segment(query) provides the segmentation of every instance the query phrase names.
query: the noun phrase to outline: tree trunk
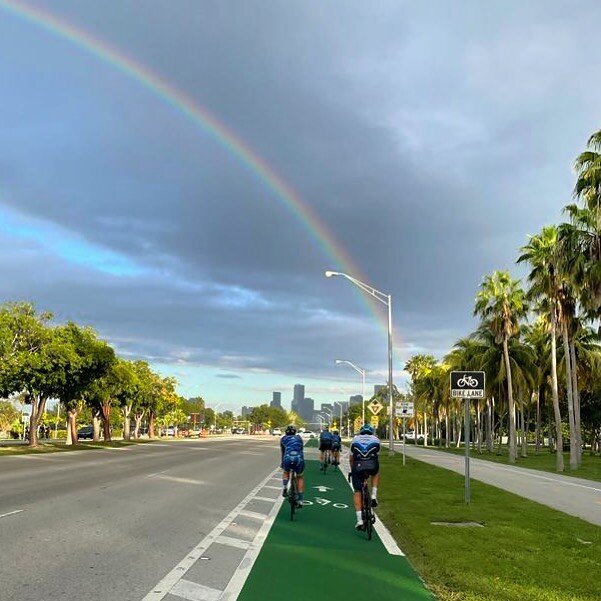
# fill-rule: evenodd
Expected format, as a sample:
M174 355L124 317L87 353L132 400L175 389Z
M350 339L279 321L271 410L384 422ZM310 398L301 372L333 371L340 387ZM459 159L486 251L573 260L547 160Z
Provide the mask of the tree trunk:
M449 448L450 422L449 409L451 408L447 407L445 411L445 448Z
M477 451L480 455L482 452L482 439L481 416L481 412L480 403L478 400L476 405L477 417Z
M544 386L540 385L537 393L536 404L536 414L535 437L535 447L537 456L540 452L541 444L541 428L542 424L541 419L541 407L543 399L544 391Z
M568 406L568 411L570 438L570 469L574 470L578 468L578 461L576 433L574 417L573 389L572 384L572 373L570 355L570 350L567 325L564 320L562 327L562 335L564 351L564 357L566 373L566 382Z
M111 442L110 419L110 414L111 406L109 403L101 405L101 414L103 425L103 436L105 442Z
M29 447L36 447L38 444L38 428L39 422L45 410L46 398L41 396L38 398L34 396L31 396L31 411L29 429Z
M488 451L493 454L494 448L494 397L493 397L487 401L488 407L488 434L487 438L488 446Z
M132 407L130 403L130 405L124 405L122 408L122 412L124 417L123 438L125 440L130 440L131 436L130 434L131 426L131 421L130 416Z
M137 440L139 439L140 435L141 422L143 418L145 412L141 412L143 413L135 413L134 416L135 421L134 434L134 439ZM341 425L341 432L342 430L342 423Z
M511 367L508 348L508 340L506 336L503 339L503 349L505 361L507 380L508 405L509 415L509 437L508 441L509 445L509 463L515 463L516 457L516 438L515 415L515 408L513 395L513 391Z
M94 411L93 418L93 441L98 442L100 438L101 416L100 411Z
M67 445L76 444L78 441L76 420L78 412L77 409L67 409L67 428L68 434Z
M154 433L155 427L155 412L151 409L149 416L149 438L154 438L155 436L155 431Z
M528 410L522 413L523 436L522 449L522 457L525 458L528 456L528 435L530 424L530 409L528 404ZM529 399L532 395L530 394Z
M427 413L428 412L424 411L424 447L428 447L428 436L427 417Z
M580 413L580 402L578 384L578 376L577 361L574 341L572 340L570 344L570 348L572 372L573 399L574 407L574 417L576 437L576 446L578 465L579 468L582 463L582 437Z
M554 307L551 312L551 364L552 386L552 396L556 434L555 438L556 456L556 471L560 472L564 472L563 447L562 426L559 402L557 367L556 342L556 312Z

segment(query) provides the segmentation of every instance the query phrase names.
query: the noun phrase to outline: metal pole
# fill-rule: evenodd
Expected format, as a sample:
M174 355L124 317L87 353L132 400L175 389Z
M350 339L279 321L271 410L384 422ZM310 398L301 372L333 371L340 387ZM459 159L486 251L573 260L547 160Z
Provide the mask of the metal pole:
M405 453L406 435L405 437L406 429L406 420L404 416L403 419L403 443L402 447L403 451L403 466L405 466L405 461L406 461L405 457Z
M60 417L60 402L58 402L57 405L57 413L55 425L55 439L58 439L57 428L58 430L58 421Z
M361 370L362 378L362 425L365 424L365 370Z
M471 500L470 479L469 446L470 448L470 402L467 397L464 402L465 402L465 502L469 505Z
M393 400L393 373L392 340L392 300L391 295L388 295L388 347L389 395L390 425L389 423L389 454L391 457L394 453L394 426L395 414Z

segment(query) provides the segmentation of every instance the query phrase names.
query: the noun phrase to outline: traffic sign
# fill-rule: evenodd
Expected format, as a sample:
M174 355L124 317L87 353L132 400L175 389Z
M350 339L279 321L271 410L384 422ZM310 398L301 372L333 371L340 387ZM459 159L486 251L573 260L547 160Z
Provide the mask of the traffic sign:
M372 427L377 428L379 424L379 416L375 415L371 417L370 422Z
M402 401L396 403L396 416L402 418L410 418L414 417L414 401Z
M481 371L451 371L450 376L451 398L484 398L485 394L485 372Z
M376 415L381 411L384 406L376 399L373 399L368 405L369 408L371 412L375 415Z
M354 431L357 432L359 431L362 425L362 421L361 417L357 417L354 421Z

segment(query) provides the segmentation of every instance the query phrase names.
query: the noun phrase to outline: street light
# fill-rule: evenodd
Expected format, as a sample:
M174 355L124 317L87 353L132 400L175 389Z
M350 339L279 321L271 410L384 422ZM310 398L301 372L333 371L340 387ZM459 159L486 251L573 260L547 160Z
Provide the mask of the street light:
M365 378L366 370L359 367L350 361L346 360L342 360L336 359L335 362L338 365L342 364L346 364L352 367L356 371L361 374L362 378L362 424L366 423L365 422Z
M344 273L329 270L325 272L325 276L329 278L336 276L343 277L351 282L380 302L388 307L388 378L389 400L389 415L390 419L389 432L389 452L391 456L394 452L394 433L393 435L395 417L395 413L393 401L393 374L392 367L393 363L392 356L392 298L390 294L386 294Z

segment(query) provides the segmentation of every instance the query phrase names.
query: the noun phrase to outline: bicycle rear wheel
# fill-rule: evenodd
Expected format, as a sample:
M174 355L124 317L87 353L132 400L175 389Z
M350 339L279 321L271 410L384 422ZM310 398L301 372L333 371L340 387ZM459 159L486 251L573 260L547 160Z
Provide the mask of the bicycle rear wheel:
M290 487L288 496L288 500L290 504L290 518L292 522L295 516L297 501L296 478L294 471L291 475Z
M366 481L364 484L362 498L362 514L365 528L367 535L368 540L372 540L373 526L373 516L371 504L371 500L368 486Z

